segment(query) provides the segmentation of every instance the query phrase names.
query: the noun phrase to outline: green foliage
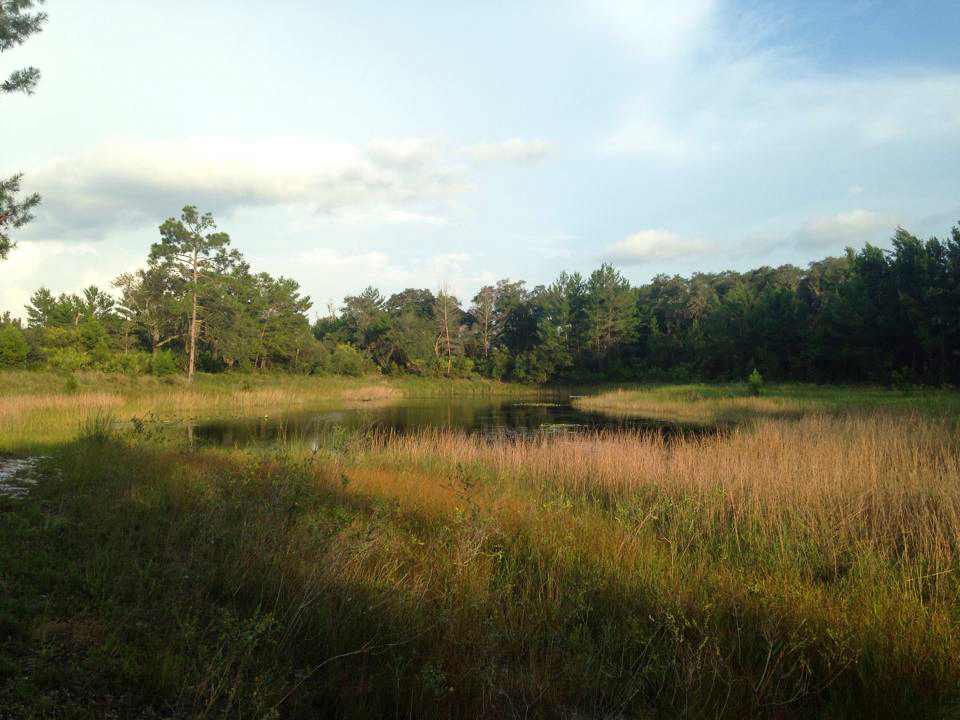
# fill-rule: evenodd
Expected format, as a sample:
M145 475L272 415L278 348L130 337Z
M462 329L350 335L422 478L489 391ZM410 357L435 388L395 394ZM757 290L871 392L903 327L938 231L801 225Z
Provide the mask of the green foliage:
M321 351L314 369L314 373L326 375L340 375L357 377L377 372L377 367L369 357L349 344L343 343L338 343L327 350Z
M2 0L0 4L0 54L13 49L41 30L47 19L47 14L36 10L45 0ZM17 174L9 178L0 178L0 260L4 260L14 244L9 234L10 229L19 229L33 219L32 210L41 202L38 194L19 197L22 174ZM0 81L0 95L20 92L31 95L40 79L40 72L35 66L15 70L4 80Z
M751 395L755 396L759 396L763 390L764 381L762 376L758 369L754 368L748 377L747 382Z
M150 354L142 351L131 351L127 352L111 354L107 359L99 364L102 369L108 372L116 372L131 375L149 374L151 366L151 358Z
M153 375L159 377L168 376L180 372L180 368L178 364L176 356L169 350L160 350L149 357L149 372Z
M91 367L94 362L90 354L73 346L52 348L47 355L47 361L50 367L61 372L72 372Z
M93 286L79 295L36 290L27 308L27 364L55 363L136 372L137 362L116 359L134 352L167 350L188 368L193 344L195 365L208 372L243 370L357 375L374 372L435 377L482 377L529 383L601 382L605 381L740 382L754 370L769 381L870 382L881 384L960 386L960 225L945 239L922 241L899 228L886 251L871 245L801 267L763 267L745 272L698 273L689 278L661 275L635 288L613 267L605 264L588 276L562 273L553 284L527 289L525 282L506 279L480 289L466 311L450 293L410 287L386 298L372 286L343 300L342 307L308 325L311 303L294 280L253 272L209 217L187 206L180 220L168 219L151 251L148 269L119 276L120 303Z
M63 392L67 394L75 394L79 389L79 383L72 372L66 375L63 386Z
M29 349L24 333L19 326L13 323L0 323L0 368L16 368L25 367Z

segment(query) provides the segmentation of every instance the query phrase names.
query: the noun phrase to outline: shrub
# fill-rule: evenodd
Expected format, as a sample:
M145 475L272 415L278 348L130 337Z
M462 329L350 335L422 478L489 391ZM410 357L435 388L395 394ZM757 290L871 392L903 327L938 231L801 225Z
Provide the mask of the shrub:
M92 358L89 354L74 347L63 347L50 350L47 356L48 362L51 367L62 372L71 372L82 369L89 366L92 362Z
M139 374L145 374L149 372L151 367L151 356L147 353L140 351L133 351L112 355L103 365L104 369L111 372L119 372L132 375Z
M761 394L764 382L763 378L759 370L755 368L750 374L747 381L751 395L758 396Z
M25 366L29 348L23 331L16 324L10 323L0 326L0 368L12 368Z
M327 375L336 375L359 376L376 373L377 366L367 355L348 344L340 343L332 346L327 345L320 352L313 369L314 374Z
M160 377L172 375L178 373L180 370L176 357L170 350L159 350L150 357L150 372L155 376Z
M76 393L79 389L79 384L75 376L72 373L67 375L64 384L63 391L67 394L72 394Z

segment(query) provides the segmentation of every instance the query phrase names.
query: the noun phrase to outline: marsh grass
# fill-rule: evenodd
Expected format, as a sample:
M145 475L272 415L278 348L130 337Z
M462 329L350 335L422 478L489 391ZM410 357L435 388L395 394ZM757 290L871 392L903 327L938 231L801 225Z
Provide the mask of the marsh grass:
M703 385L683 385L623 387L576 396L573 403L581 409L621 416L638 416L685 423L734 425L761 419L796 419L815 412L837 414L874 411L910 413L920 412L926 415L942 417L960 417L960 395L953 391L936 389L896 391L873 387L836 387L795 384L789 385L764 385L761 396L754 395L747 384L717 386Z
M294 435L274 449L196 450L153 443L92 421L84 437L60 448L34 497L0 523L2 541L32 551L0 554L8 632L6 680L0 680L0 704L40 716L46 701L73 718L151 712L212 717L906 717L946 717L960 705L960 450L954 421L924 413L812 411L796 419L765 417L716 435L667 438L656 432L522 438L504 442L440 431L408 435L336 431L310 448Z
M179 376L160 378L89 372L71 374L72 383L68 391L61 375L29 371L0 371L0 452L27 454L48 449L56 444L77 438L79 420L107 409L123 420L149 415L168 421L224 416L248 416L266 408L276 412L333 403L362 405L388 403L406 397L434 397L452 395L538 395L537 388L478 380L408 379L291 376L287 375L199 375L192 385Z

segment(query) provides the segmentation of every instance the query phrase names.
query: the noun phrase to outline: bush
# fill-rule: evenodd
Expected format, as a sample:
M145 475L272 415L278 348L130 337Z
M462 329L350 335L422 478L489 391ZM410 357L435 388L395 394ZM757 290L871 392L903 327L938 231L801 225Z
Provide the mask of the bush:
M180 369L175 355L170 350L159 350L150 357L149 370L155 376L160 377L172 375L178 373Z
M894 389L903 392L909 392L914 388L915 382L914 373L908 368L900 368L893 370L890 374L890 380L889 385Z
M763 378L758 369L755 368L750 374L747 381L751 395L756 396L762 395L761 394L764 382Z
M79 389L79 384L75 376L72 373L67 375L64 384L63 391L67 394L72 394L76 393Z
M136 351L112 355L103 365L103 368L110 372L119 372L132 375L145 374L149 372L151 367L151 356L147 353L140 351Z
M49 365L53 368L62 372L71 372L88 367L92 363L92 359L89 354L74 347L63 347L53 349L48 352L47 358Z
M367 355L348 344L339 343L335 345L327 344L319 351L313 369L313 373L321 375L334 375L361 376L375 373L379 370L376 365Z
M10 323L0 326L0 368L16 368L25 366L29 348L23 331L16 324Z
M331 356L331 371L335 374L354 376L360 376L375 372L376 366L368 357L358 350L348 344L337 344Z

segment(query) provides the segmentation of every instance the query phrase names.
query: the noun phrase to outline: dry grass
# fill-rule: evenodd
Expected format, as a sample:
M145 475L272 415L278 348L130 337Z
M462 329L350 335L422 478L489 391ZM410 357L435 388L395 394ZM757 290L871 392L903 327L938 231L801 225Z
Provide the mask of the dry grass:
M710 424L739 421L748 418L764 417L771 418L795 418L822 407L821 403L812 400L778 397L703 397L693 392L684 396L665 397L648 391L618 389L610 392L575 398L575 405L583 409L623 416L640 416L685 423Z
M252 415L269 408L271 413L333 404L352 406L390 403L402 398L444 395L453 391L471 394L536 394L536 389L484 381L411 379L397 379L263 375L200 376L193 385L179 377L161 379L145 376L114 375L99 373L78 373L69 380L51 373L0 371L0 452L26 452L75 439L84 417L99 412L112 411L121 419L148 416L168 421L207 417Z
M178 702L185 714L315 717L334 707L353 717L814 717L945 717L960 699L960 440L955 419L899 410L847 411L806 405L800 418L779 416L779 398L714 398L758 411L753 422L698 436L620 433L500 441L440 431L407 436L361 434L313 449L183 451L126 439L89 439L63 448L55 461L64 479L39 488L63 516L42 526L71 558L80 589L61 598L64 608L108 633L97 660L109 682L148 686L159 708ZM30 606L58 607L56 596Z
M743 523L775 540L787 521L837 547L867 540L890 557L920 553L946 567L956 563L960 536L960 442L954 422L920 416L878 413L845 415L811 414L795 422L764 420L753 426L715 434L666 440L659 434L610 433L597 436L574 436L493 444L462 435L425 433L417 436L380 439L370 461L412 464L431 470L472 465L486 469L500 480L512 479L543 493L561 490L566 496L612 504L635 502L638 495L654 493L698 506L697 523L701 526L719 525L737 535Z

